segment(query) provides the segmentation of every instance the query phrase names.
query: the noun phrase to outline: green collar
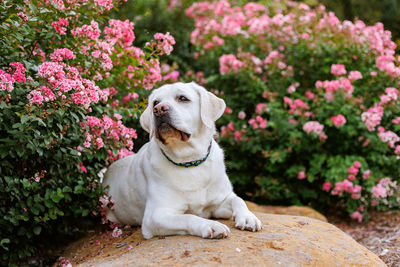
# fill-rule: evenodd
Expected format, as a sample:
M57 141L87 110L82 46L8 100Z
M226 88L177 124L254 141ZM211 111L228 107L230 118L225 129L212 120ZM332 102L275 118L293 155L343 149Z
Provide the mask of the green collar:
M199 160L192 161L181 163L177 163L170 159L161 148L161 151L162 153L167 159L169 161L175 165L180 167L184 167L186 168L199 166L201 164L207 159L210 153L212 144L212 140L208 148L207 153L205 157Z

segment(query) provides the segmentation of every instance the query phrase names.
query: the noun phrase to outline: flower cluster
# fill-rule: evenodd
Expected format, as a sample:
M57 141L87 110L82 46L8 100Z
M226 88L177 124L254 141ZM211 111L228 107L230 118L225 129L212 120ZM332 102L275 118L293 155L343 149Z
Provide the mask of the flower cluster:
M321 141L322 140L327 138L327 137L325 133L323 131L324 127L325 126L316 121L309 121L303 125L303 129L307 134L314 133L318 135Z
M353 22L340 20L321 5L312 8L304 4L291 1L282 1L278 4L264 5L260 3L235 4L226 0L195 2L186 11L187 16L194 20L194 28L189 39L197 49L194 55L198 63L211 67L205 73L208 88L217 88L216 93L225 99L228 106L221 124L221 141L227 151L227 159L230 163L233 183L244 194L273 201L281 200L293 203L303 198L304 203L317 202L344 203L347 212L355 219L361 221L369 206L373 206L371 190L383 176L397 180L400 174L397 164L400 157L400 140L397 132L400 128L399 101L400 61L395 52L396 45L381 23L369 26L359 20ZM400 203L395 199L384 198L379 207L391 207L388 203ZM315 142L315 136L319 136L319 142Z
M107 147L115 147L115 143L120 143L124 146L120 150L128 149L130 152L133 148L133 143L132 139L136 139L137 137L136 131L134 129L128 128L123 125L121 120L122 116L117 113L113 115L116 120L111 119L108 115L103 115L101 119L93 116L86 116L86 121L81 124L82 129L86 130L85 135L85 141L82 145L86 148L94 147L97 150L103 148L107 142L108 143ZM132 152L129 154L133 154Z

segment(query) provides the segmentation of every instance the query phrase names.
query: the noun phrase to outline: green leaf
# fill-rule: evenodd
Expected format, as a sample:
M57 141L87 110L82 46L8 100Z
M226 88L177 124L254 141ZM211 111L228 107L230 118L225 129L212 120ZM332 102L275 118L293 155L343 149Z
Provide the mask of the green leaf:
M39 235L41 233L42 227L40 226L35 226L33 229L33 231L35 235Z

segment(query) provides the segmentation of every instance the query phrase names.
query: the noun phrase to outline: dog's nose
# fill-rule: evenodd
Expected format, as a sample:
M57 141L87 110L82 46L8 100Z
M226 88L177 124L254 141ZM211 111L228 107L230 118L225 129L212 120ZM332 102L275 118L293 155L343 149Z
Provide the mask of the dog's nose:
M153 113L157 116L161 116L168 112L170 108L168 105L164 104L160 104L156 105L153 109Z

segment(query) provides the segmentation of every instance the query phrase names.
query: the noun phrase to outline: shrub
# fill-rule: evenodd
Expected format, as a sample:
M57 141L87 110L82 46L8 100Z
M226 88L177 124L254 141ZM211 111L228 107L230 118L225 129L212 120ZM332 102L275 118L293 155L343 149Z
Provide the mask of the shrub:
M0 6L0 228L0 243L1 259L3 263L15 263L19 260L37 254L43 239L59 234L73 234L85 228L98 213L101 206L99 198L102 194L98 174L104 166L117 159L133 153L133 140L137 135L135 129L138 124L138 113L145 105L138 95L146 95L145 89L150 89L161 80L159 55L170 54L174 40L169 34L156 34L155 39L148 44L144 50L132 45L135 38L133 22L108 19L106 13L119 2L105 1L72 1L40 0L22 1L1 1Z
M400 73L399 63L394 51L396 46L391 40L391 34L379 23L373 26L367 26L361 21L340 21L332 12L326 12L323 6L312 9L303 3L268 1L233 6L226 0L212 2L196 2L185 13L194 20L195 29L191 34L191 42L199 49L195 54L195 59L208 68L204 69L206 84L226 100L228 107L222 120L220 141L225 150L231 179L240 194L261 202L280 204L310 204L318 208L340 206L354 218L360 221L370 207L385 208L399 208L400 140L397 134L400 129L400 117L398 88Z

